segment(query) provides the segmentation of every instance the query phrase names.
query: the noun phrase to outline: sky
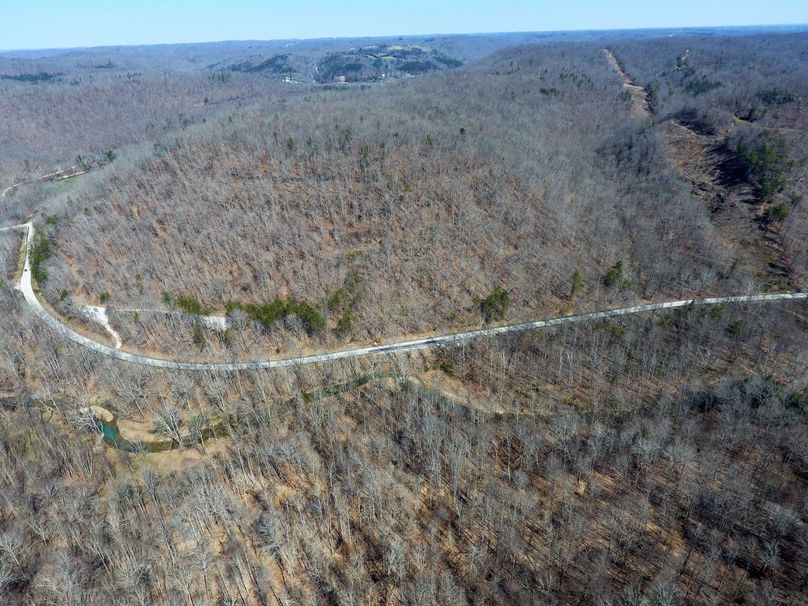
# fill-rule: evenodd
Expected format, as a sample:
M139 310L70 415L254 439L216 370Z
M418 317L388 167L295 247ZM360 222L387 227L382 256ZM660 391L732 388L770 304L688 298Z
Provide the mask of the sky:
M376 36L416 34L577 30L734 25L808 24L808 0L395 0L218 0L0 0L0 49L9 50L236 40L260 40L302 38Z

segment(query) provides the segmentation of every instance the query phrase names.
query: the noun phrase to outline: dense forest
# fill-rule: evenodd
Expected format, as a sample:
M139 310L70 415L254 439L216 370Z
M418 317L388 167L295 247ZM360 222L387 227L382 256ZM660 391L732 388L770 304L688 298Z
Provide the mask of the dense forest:
M808 591L808 318L806 301L696 305L465 341L461 345L268 370L230 372L165 370L115 359L63 338L17 292L27 259L42 309L81 334L112 346L113 331L125 350L172 360L237 361L289 357L654 301L808 290L808 213L804 199L808 142L808 34L742 31L479 36L203 45L0 54L0 189L68 167L73 170L6 189L0 203L0 600L10 604L578 604L616 605L802 604ZM37 231L29 244L19 224L30 220ZM354 61L356 79L335 79Z
M571 603L628 604L799 603L806 588L806 482L808 478L805 306L790 308L710 309L486 341L430 355L266 373L168 375L105 362L55 340L42 325L21 320L5 350L10 354L34 339L40 352L13 381L39 385L42 392L2 400L2 581L6 595L39 603L415 603ZM87 405L112 410L121 438L99 433Z
M734 270L730 253L713 235L708 208L690 195L687 186L665 162L662 137L631 121L617 81L597 46L545 46L505 51L468 68L363 91L328 92L294 103L242 112L157 143L158 150L121 158L66 194L47 231L58 246L47 265L44 295L67 314L80 315L80 304L97 304L105 292L112 308L165 309L168 299L190 298L214 313L239 312L285 300L304 301L321 311L323 330L264 322L269 338L246 338L251 347L285 348L309 340L377 338L480 323L482 302L500 287L509 293L508 318L639 298L738 290L755 277ZM140 346L153 348L148 335L166 332L151 327L166 317L141 314ZM172 331L186 350L190 331ZM339 332L336 325L347 315L351 325ZM621 269L613 279L603 279L615 265ZM605 115L624 115L623 121L602 120ZM246 330L260 325L247 317Z
M524 33L319 40L261 41L37 51L0 52L0 140L4 156L0 168L0 181L11 183L73 164L79 155L92 162L104 160L106 153L134 143L151 141L181 128L262 100L282 100L311 90L311 85L321 78L320 65L332 56L365 56L361 48L404 45L414 49L423 49L453 65L474 61L500 48L530 42L587 37L584 35ZM410 75L399 71L395 77Z
M173 310L177 301L193 302L191 308L228 316L250 337L243 340L206 339L202 355L231 357L354 339L363 340L475 325L488 319L481 304L499 288L508 293L508 305L496 320L517 319L636 300L798 288L806 282L806 219L800 193L804 177L802 130L785 127L701 125L714 131L695 164L691 138L708 137L680 117L704 113L698 104L671 119L655 100L651 122L634 118L617 77L596 44L547 44L505 50L465 68L365 90L323 91L282 103L260 104L195 126L119 157L113 164L55 198L50 236L58 245L47 266L43 294L66 315L83 322L82 306L107 303L133 347L186 351L194 337L194 318L124 310ZM696 98L696 102L723 117L725 108ZM742 39L749 48L767 44L767 39ZM284 313L296 301L307 313ZM798 57L799 45L787 44Z
M762 259L776 255L768 264L780 265L783 286L794 271L804 280L808 269L805 192L808 149L806 114L808 103L808 66L805 62L806 43L803 35L755 36L739 44L734 39L665 39L654 45L639 46L630 42L615 45L633 78L646 89L656 120L673 143L672 153L683 165L687 178L694 182L694 190L710 204L715 222L734 240L740 239L756 225L761 228L764 245L749 248ZM708 160L707 167L684 159L695 149L703 149ZM746 262L752 266L756 260L747 258Z

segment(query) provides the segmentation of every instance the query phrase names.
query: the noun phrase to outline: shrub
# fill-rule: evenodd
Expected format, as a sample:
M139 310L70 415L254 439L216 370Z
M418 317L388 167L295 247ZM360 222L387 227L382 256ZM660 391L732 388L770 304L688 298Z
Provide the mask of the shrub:
M724 307L720 304L709 305L709 315L712 320L716 321L720 321L723 315Z
M328 310L333 312L341 309L344 307L347 296L346 288L342 287L335 291L332 295L330 295L327 301L327 306Z
M341 313L335 328L335 333L339 336L346 336L352 330L355 319L355 315L352 313L354 308L364 295L361 287L362 279L360 273L353 271L346 276L343 286L338 289L328 297L326 304L327 309L333 314Z
M194 323L192 331L192 336L194 343L202 349L205 347L206 341L204 329L201 323L197 321Z
M571 278L570 299L582 288L583 283L583 279L582 275L580 271L576 269L573 273Z
M503 289L497 286L487 297L480 302L480 310L486 322L503 319L511 303L511 299L509 293Z
M603 277L603 282L605 286L610 287L614 285L623 279L623 262L621 261L616 262Z
M173 300L170 296L168 301L172 301L180 310L187 314L194 315L199 315L206 316L211 314L212 310L203 306L199 301L192 297L180 296ZM165 294L164 295L164 301L166 301Z
M647 101L650 109L653 112L657 110L660 101L659 94L660 84L656 81L648 83L645 87Z
M439 370L445 374L449 376L453 375L455 370L453 362L450 359L443 357L438 358L433 366L434 369Z
M234 336L232 330L228 329L218 333L219 338L222 343L226 347L231 347L234 341Z
M766 212L766 218L767 222L783 222L789 215L790 211L787 203L783 202L774 206L769 207Z
M793 164L788 157L788 145L782 136L768 131L764 131L752 139L739 142L737 146L737 153L744 165L746 178L757 190L763 201L768 201L785 187L785 174Z
M240 309L261 323L265 328L269 328L276 322L293 314L298 317L306 331L310 334L321 331L326 327L325 317L312 305L306 301L301 301L290 299L277 298L267 303L261 304L239 304L231 301L227 301L226 308L229 314L238 309Z
M353 327L354 321L354 316L349 312L345 312L339 319L336 326L336 332L338 336L345 336L350 333Z
M277 298L268 303L262 304L255 304L237 305L237 307L249 314L267 328L271 326L274 322L283 318L290 313L288 300Z
M363 293L361 289L362 277L357 271L351 271L345 278L343 286L338 289L328 297L326 304L329 311L333 312L350 310L363 298Z
M105 305L109 302L110 298L110 294L107 292L101 292L99 296L99 300L101 304L101 305Z
M625 328L620 324L616 322L603 322L603 329L615 340L619 341L624 337L625 333Z
M297 316L301 321L304 327L308 333L312 333L322 331L326 325L325 317L312 305L305 301L293 301L291 304L291 312Z
M745 322L739 319L733 322L727 326L725 330L729 334L734 336L740 334L745 328Z
M42 232L36 232L30 246L30 259L32 276L37 283L42 284L47 280L47 272L42 265L50 256L52 252L52 244L48 236Z
M787 407L803 413L808 413L808 392L790 392L784 400L784 403Z

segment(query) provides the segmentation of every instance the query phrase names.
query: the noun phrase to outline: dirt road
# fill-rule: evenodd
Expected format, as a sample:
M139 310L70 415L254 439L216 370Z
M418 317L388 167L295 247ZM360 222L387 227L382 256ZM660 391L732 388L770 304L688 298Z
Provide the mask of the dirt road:
M610 49L604 47L603 52L610 66L621 78L623 82L623 88L630 93L632 100L632 106L631 115L635 118L649 118L652 114L648 101L645 89L635 84L621 66L617 58Z
M405 340L384 344L292 358L246 362L218 363L186 362L143 355L129 352L103 344L77 332L44 307L36 295L32 280L29 250L36 230L32 222L14 227L26 230L26 254L24 267L20 281L16 288L21 291L29 307L33 313L59 335L99 354L131 363L159 368L189 371L214 371L225 372L286 367L376 355L426 349L437 346L454 346L474 339L576 323L593 321L660 310L687 307L691 305L740 304L808 300L808 293L786 293L732 296L701 299L690 299L638 305L550 319L447 334L412 340Z

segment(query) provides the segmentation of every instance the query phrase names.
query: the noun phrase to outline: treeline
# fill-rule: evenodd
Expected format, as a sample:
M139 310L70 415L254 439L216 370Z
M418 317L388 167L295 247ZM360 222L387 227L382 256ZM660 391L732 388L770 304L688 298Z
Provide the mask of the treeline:
M20 82L25 82L35 84L43 82L47 82L58 81L63 74L56 74L42 71L37 73L11 74L0 74L0 80L10 80Z

